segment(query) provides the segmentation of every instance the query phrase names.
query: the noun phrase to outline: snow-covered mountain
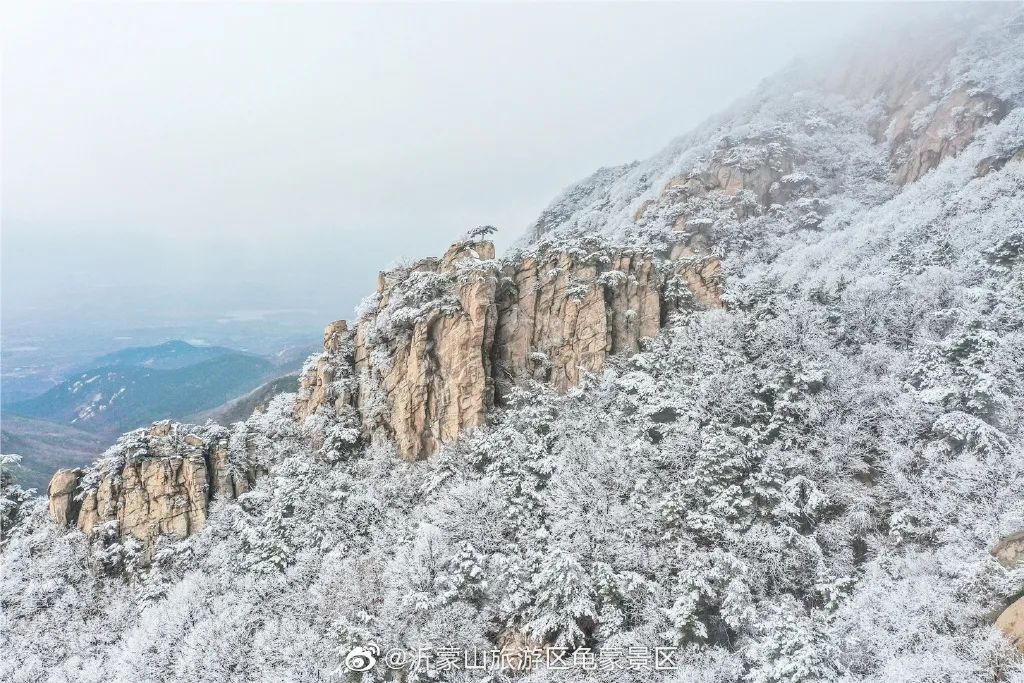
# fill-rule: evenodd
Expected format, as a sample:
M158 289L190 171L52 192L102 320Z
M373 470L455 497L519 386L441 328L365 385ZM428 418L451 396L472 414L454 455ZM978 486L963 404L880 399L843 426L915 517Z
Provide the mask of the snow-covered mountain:
M1024 432L1024 10L1005 6L945 10L930 24L882 33L816 64L796 66L650 160L599 171L559 196L511 253L497 257L484 229L468 234L443 256L385 272L351 324L337 320L325 332L324 351L309 360L296 391L231 429L162 423L126 435L91 468L58 472L46 500L27 499L12 481L4 480L0 634L2 680L407 681L1024 681Z

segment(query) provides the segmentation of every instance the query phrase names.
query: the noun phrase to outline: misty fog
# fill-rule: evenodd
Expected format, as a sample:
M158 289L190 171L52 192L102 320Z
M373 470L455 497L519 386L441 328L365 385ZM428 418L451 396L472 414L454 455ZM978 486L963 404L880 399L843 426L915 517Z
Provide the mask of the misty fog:
M225 316L239 310L293 309L295 319L315 333L329 319L347 316L358 299L373 289L375 272L399 258L435 253L468 228L485 222L499 226L498 246L510 244L562 188L599 167L648 156L791 61L834 43L862 24L923 11L859 4L829 5L737 4L530 5L113 5L92 4L9 8L5 15L3 99L3 308L6 348L21 331L111 330Z

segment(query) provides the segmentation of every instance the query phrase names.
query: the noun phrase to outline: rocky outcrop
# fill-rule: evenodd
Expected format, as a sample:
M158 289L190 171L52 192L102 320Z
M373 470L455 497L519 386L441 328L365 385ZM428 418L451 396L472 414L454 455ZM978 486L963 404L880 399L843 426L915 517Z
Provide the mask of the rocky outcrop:
M712 155L707 170L696 175L705 191L718 190L727 196L733 197L748 191L758 203L765 207L786 201L783 179L794 170L795 161L794 154L783 139L762 139L758 138L739 142L715 151ZM665 191L671 191L674 183L670 182Z
M1007 568L1012 568L1024 564L1024 530L1001 539L992 550L991 553L996 560L1003 566Z
M690 253L667 254L615 248L596 243L572 247L547 245L499 262L490 241L456 243L441 259L428 259L380 275L378 290L351 333L342 321L327 329L324 353L312 360L304 373L295 415L303 421L320 411L354 412L364 434L373 441L393 440L400 457L414 459L430 455L465 430L482 425L493 408L516 382L531 379L552 383L560 392L578 383L583 372L599 372L610 354L637 352L641 339L656 335L671 313L682 308L721 307L717 258L698 258Z
M894 181L900 185L905 185L918 179L945 159L956 155L971 143L978 129L989 123L998 122L1006 113L1006 105L994 97L984 93L973 93L958 88L937 101L924 91L914 92L892 115L888 131L891 142L891 153L894 170Z
M497 319L495 299L498 268L491 242L455 244L442 259L427 259L381 276L376 308L360 320L355 335L354 364L359 383L356 405L367 433L375 440L392 437L401 457L414 458L435 453L440 443L455 439L462 430L482 425L493 402L490 356Z
M146 429L128 433L90 470L60 470L54 475L48 490L50 516L59 524L77 527L87 535L94 536L102 527L112 531L115 537L136 539L144 545L143 562L147 562L154 543L159 536L183 538L200 529L207 519L209 503L215 498L233 499L250 489L254 475L237 467L230 458L227 431L222 428L180 425L165 421Z
M1000 614L995 623L995 625L1004 635L1020 652L1024 653L1024 597L1017 600Z
M808 175L795 171L801 159L783 133L725 141L693 170L670 178L656 199L649 199L640 205L633 217L636 223L670 224L676 232L686 233L694 239L693 246L706 247L708 241L701 231L726 213L738 221L760 215L771 209L814 194L815 183Z
M1001 612L995 621L995 625L1017 649L1024 653L1024 597L1020 597ZM999 564L1008 569L1013 569L1024 566L1024 530L1001 539L990 552Z
M352 364L352 354L347 321L337 320L328 325L324 333L324 353L313 358L306 366L300 376L295 411L298 418L304 420L315 411L317 406L331 405L340 410L353 402L351 391L353 386L350 369Z
M62 526L68 526L76 521L81 504L81 500L76 500L75 493L79 482L84 472L80 469L63 469L57 471L52 478L48 487L48 509L51 518Z

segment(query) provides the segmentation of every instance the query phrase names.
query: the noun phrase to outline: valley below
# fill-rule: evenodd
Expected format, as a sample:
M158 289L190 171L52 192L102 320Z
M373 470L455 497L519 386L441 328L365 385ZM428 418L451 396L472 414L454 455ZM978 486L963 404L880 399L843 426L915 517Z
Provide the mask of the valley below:
M0 424L0 452L20 455L19 478L26 486L43 493L52 474L60 468L84 466L98 457L123 433L159 420L208 421L243 420L279 392L295 390L296 373L309 350L301 346L288 346L266 356L222 347L176 340L145 347L128 347L82 362L64 371L67 375L45 391L33 397L3 402Z

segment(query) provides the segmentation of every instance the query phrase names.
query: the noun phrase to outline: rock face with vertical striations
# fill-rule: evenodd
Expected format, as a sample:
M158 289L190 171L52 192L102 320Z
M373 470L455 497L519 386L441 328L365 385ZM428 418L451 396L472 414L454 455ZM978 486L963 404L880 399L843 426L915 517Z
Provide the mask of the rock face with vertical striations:
M73 523L77 518L82 503L74 498L78 483L83 473L82 469L60 469L53 475L48 487L48 508L50 517L59 524L66 526Z
M154 541L161 536L184 538L202 527L207 518L209 502L214 498L232 499L249 490L254 476L232 462L228 447L228 432L222 428L181 425L165 421L127 434L90 470L58 470L48 487L50 516L59 524L75 526L92 537L104 526L119 538L131 537L141 542L144 549L143 561L147 561Z
M295 409L296 415L301 421L307 418L318 406L332 404L339 408L352 403L351 389L352 391L351 374L344 371L350 369L352 361L352 352L349 338L347 320L337 320L326 327L324 334L324 352L310 359L300 376L298 392Z
M295 415L304 421L321 409L331 412L354 411L364 434L372 441L394 440L399 456L411 460L431 455L466 429L483 425L489 412L516 382L529 379L549 382L562 392L579 382L582 372L599 372L610 354L638 352L641 339L655 336L670 314L682 308L721 307L717 258L689 255L673 260L666 253L611 247L597 240L569 247L548 245L498 262L492 242L471 241L455 244L441 259L427 259L381 274L377 291L347 339L337 338L348 330L343 321L328 327L324 353L310 361L303 376Z
M411 267L382 274L376 298L377 306L362 318L356 328L354 364L359 386L356 401L363 428L373 441L393 437L398 454L408 459L435 453L440 443L456 438L463 429L482 425L494 400L489 357L496 324L495 296L498 268L491 242L455 244L442 258L421 260Z
M597 373L611 354L638 352L641 339L655 337L671 312L685 306L720 307L721 302L717 284L717 259L690 259L674 262L649 251L620 249L567 249L549 248L504 266L501 290L498 299L498 325L493 354L498 391L523 377L549 382L562 391L578 383L582 371ZM692 278L694 283L706 281L707 287L689 286Z

